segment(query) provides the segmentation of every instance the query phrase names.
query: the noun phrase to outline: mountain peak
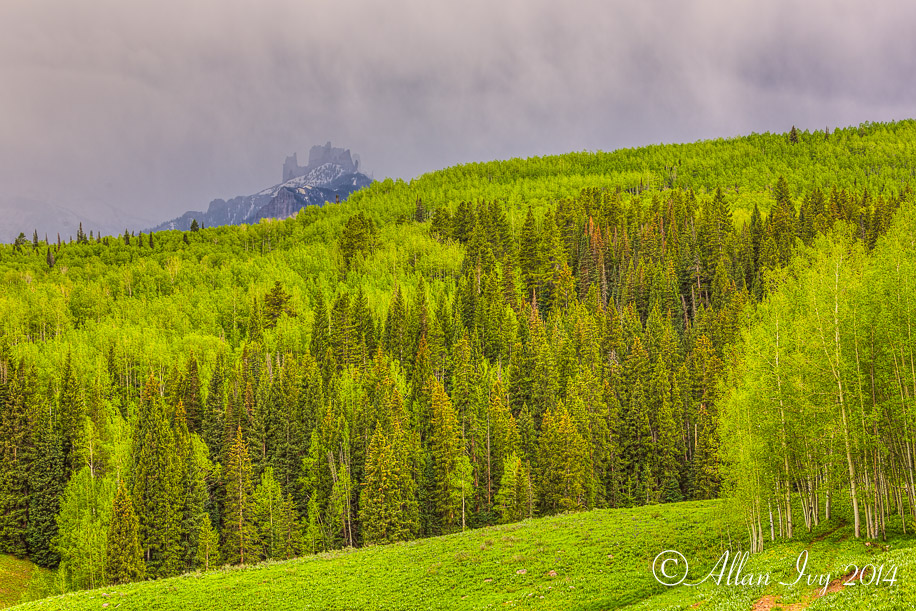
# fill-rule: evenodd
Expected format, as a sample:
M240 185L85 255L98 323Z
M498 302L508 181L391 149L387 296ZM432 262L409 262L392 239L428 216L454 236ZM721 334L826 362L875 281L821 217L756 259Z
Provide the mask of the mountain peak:
M341 167L343 173L358 173L359 160L352 157L349 149L335 148L329 140L324 146L317 145L310 148L308 166L298 166L297 152L286 158L283 165L282 182L285 183L294 178L306 175L317 167L327 164L333 164Z
M350 149L336 148L329 142L322 146L315 146L310 149L308 165L300 167L296 153L286 158L283 167L283 182L251 195L235 197L227 200L217 199L211 202L206 212L190 211L181 216L154 227L153 231L172 229L187 230L193 220L211 226L257 222L260 218L284 218L298 212L301 208L312 205L322 205L326 202L343 201L354 191L369 185L373 180L358 171L359 161L358 156L351 156Z

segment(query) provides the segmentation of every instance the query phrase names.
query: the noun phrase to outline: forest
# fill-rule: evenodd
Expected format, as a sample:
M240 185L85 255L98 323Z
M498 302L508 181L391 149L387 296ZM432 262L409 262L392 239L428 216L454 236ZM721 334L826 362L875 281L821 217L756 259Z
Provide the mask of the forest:
M904 121L625 150L470 164L403 181L379 181L342 203L307 208L293 218L256 225L117 235L40 236L26 228L14 244L0 246L0 550L57 570L61 590L89 588L337 549L395 542L567 512L727 497L744 518L752 552L839 513L850 515L857 537L880 540L889 528L916 530L916 337L915 121Z

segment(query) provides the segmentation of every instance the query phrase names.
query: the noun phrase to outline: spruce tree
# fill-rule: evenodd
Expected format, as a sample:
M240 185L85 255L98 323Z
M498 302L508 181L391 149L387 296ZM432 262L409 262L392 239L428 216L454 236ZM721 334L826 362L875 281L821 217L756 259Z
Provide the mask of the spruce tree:
M416 497L416 486L411 473L404 435L396 424L386 435L377 425L367 452L364 486L360 498L360 519L363 542L369 544L395 542L411 538L417 529L418 511Z
M197 558L196 556L197 566L205 571L209 571L212 567L216 567L220 565L220 560L219 539L218 532L213 528L209 516L205 516L205 518L201 524L198 537Z
M112 516L108 531L105 571L109 584L121 584L142 579L145 571L143 555L138 536L139 523L123 480L119 480L117 492L115 496Z
M561 402L554 408L548 409L543 421L538 458L538 504L542 515L549 515L564 511L584 509L586 505L586 478L587 448L565 406Z
M501 523L508 523L518 521L524 514L524 509L522 501L518 495L521 460L513 453L505 459L503 465L503 474L500 487L495 499L495 507Z
M30 493L28 501L29 507L29 517L27 537L29 558L35 563L46 568L55 568L61 559L52 542L56 539L58 531L57 516L67 476L63 450L63 442L59 423L51 410L51 406L41 401L39 408L38 424L34 460L28 473Z
M234 441L229 450L224 471L225 491L225 506L223 514L222 543L223 560L229 564L240 564L257 562L260 551L257 545L257 533L253 519L251 466L247 444L239 427Z
M16 367L0 361L0 364L0 400L0 551L23 558L27 552L29 479L28 474L31 468L33 439L29 407L36 399L34 370L21 363Z
M452 405L442 385L431 376L428 382L432 389L431 406L431 430L429 447L434 481L434 494L437 517L441 532L450 532L456 528L460 521L461 511L461 491L457 485L457 471L463 451L456 416Z
M62 377L61 388L58 400L64 451L65 468L68 474L72 474L80 465L79 448L83 446L84 424L86 409L82 390L73 369L71 356L68 352Z
M146 570L147 575L154 578L170 576L180 573L183 567L181 543L181 517L183 494L181 487L182 475L182 458L179 454L172 425L172 414L160 395L151 375L142 395L133 455L133 468L131 488L131 499L136 506L139 520L139 537L147 565Z
M264 312L265 326L268 328L275 328L281 315L285 313L292 317L296 315L294 311L288 304L292 296L285 291L281 282L277 280L272 288L265 297Z

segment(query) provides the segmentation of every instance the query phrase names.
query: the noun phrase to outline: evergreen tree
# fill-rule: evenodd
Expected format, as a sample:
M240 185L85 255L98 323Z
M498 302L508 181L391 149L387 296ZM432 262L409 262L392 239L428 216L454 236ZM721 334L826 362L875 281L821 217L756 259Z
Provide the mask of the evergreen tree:
M278 483L274 477L273 469L269 467L263 471L260 483L254 493L251 500L251 519L256 533L257 541L254 547L258 549L263 559L274 559L291 557L286 553L286 545L289 526L294 530L298 529L298 521L293 525L284 525L284 519L291 518L285 510L286 500Z
M538 458L538 505L543 516L560 512L586 508L586 474L587 447L562 401L554 408L549 409L544 417L541 434Z
M397 425L387 434L377 425L368 449L363 487L360 497L360 519L363 542L367 544L394 542L411 538L416 530L418 520L415 483L411 473L403 434Z
M449 532L455 529L460 520L462 495L458 485L457 473L461 457L463 453L455 411L442 385L431 376L428 383L431 387L431 430L429 447L435 491L434 496L438 523L442 532Z
M212 567L216 567L220 565L219 537L217 531L213 529L209 516L205 516L205 518L201 524L198 538L197 559L196 557L197 566L201 568L205 571L209 571Z
M264 312L265 326L268 328L275 328L280 317L284 313L291 317L295 317L296 313L289 304L291 297L284 289L280 281L276 280L274 285L265 297Z
M310 349L312 356L317 360L323 360L327 350L331 347L330 338L330 330L327 310L324 299L323 293L320 289L315 292L315 302L313 310L314 314L312 325Z
M222 540L221 546L224 561L229 564L242 564L255 562L260 554L256 527L254 522L252 497L251 464L247 444L239 427L234 441L229 450L226 462L224 478L225 484L225 507L223 515Z
M0 440L0 551L23 558L27 552L29 476L32 460L32 441L31 419L28 406L36 401L34 370L21 363L16 367L0 360Z
M28 473L30 494L28 501L29 507L28 538L28 554L31 560L40 566L54 569L60 561L60 557L52 542L57 538L58 528L56 518L67 477L63 451L63 442L59 423L52 413L50 407L42 402L40 406L34 460Z
M123 480L119 480L117 492L115 496L111 521L108 529L105 571L108 582L112 584L121 584L142 579L145 569L143 554L138 537L139 523Z
M172 425L173 416L160 395L151 375L142 396L133 455L132 489L131 498L136 507L139 524L138 532L146 563L146 575L155 578L179 574L183 568L181 537L182 504L184 492L181 488L183 457L179 453Z
M224 359L221 354L217 359L208 386L208 390L204 407L201 425L201 435L208 448L211 459L215 459L223 454L224 427L225 382L224 375Z
M60 393L58 399L66 472L70 474L77 470L81 461L79 454L79 448L83 446L84 422L86 411L82 390L73 370L71 355L68 353L63 372Z

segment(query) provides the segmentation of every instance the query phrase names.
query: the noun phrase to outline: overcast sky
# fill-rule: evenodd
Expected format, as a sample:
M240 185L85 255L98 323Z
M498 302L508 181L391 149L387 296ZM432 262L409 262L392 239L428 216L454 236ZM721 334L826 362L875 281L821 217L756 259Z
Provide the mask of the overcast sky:
M205 209L210 199L252 193L280 181L283 158L297 150L302 161L311 145L329 141L358 153L377 179L389 176L407 178L456 163L581 150L597 150L789 129L792 125L812 129L913 117L916 104L916 3L807 0L800 9L795 2L601 0L565 3L556 0L362 1L115 0L0 0L0 197L25 196L91 212L99 204L121 206L142 217L160 221L189 209Z

